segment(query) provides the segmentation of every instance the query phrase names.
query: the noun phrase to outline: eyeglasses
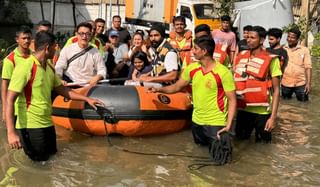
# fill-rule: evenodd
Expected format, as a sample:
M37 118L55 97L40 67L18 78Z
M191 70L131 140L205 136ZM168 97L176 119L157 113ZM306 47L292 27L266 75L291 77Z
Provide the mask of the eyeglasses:
M85 37L83 36L90 37L91 35L91 33L79 33L77 34L81 36L79 37Z

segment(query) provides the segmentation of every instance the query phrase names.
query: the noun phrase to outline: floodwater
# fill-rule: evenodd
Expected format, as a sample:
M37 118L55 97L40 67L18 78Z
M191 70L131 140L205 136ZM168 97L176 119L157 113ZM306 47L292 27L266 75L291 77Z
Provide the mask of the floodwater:
M278 126L274 131L272 144L254 144L254 137L249 141L234 141L233 163L223 166L213 166L204 159L187 157L191 155L195 156L208 157L207 148L199 147L193 143L190 128L178 133L161 136L145 137L129 137L113 136L109 137L112 147L108 141L108 137L100 137L87 135L57 127L58 154L47 162L35 163L29 160L24 154L22 150L10 150L7 144L6 131L2 124L0 128L0 186L98 186L136 186L140 187L149 186L270 186L320 186L320 106L319 65L314 62L313 79L313 88L310 103L299 103L294 99L287 101L281 101L279 111ZM164 154L176 154L185 156L168 156ZM136 154L125 151L123 149L141 153Z

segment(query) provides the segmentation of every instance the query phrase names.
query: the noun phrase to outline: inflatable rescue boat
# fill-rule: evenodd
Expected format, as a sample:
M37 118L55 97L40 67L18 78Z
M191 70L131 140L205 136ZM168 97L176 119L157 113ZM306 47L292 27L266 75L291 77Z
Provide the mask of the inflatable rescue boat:
M124 136L134 136L162 134L177 132L189 125L191 117L192 107L190 97L185 93L168 94L154 93L146 93L145 88L140 86L125 86L101 84L93 87L88 86L74 90L84 95L101 100L106 105L103 107L98 107L98 110L94 110L91 106L84 102L80 101L75 101L69 100L61 96L56 97L53 103L53 108L52 117L54 124L60 126L77 131L97 135L116 134L120 134Z

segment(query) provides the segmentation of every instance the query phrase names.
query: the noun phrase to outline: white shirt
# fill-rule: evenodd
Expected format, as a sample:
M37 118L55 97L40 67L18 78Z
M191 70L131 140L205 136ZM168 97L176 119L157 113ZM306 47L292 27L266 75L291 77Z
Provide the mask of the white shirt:
M72 61L67 68L67 60L74 56L76 54L85 49L83 49L79 47L78 43L74 43L62 49L58 60L55 67L56 72L61 78L64 73L68 77L75 82L89 82L93 77L97 75L101 75L104 79L106 76L106 67L101 55L98 50L99 49L93 48L91 49L87 52L81 56Z

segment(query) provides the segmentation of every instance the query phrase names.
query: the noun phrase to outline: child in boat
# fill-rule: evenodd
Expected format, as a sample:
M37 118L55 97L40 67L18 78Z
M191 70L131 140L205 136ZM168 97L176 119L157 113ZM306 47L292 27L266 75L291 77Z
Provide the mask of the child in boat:
M150 74L151 70L152 70L152 66L149 62L146 53L142 51L136 51L132 56L131 60L132 64L130 68L128 78L134 81L139 81L139 77L143 74Z

